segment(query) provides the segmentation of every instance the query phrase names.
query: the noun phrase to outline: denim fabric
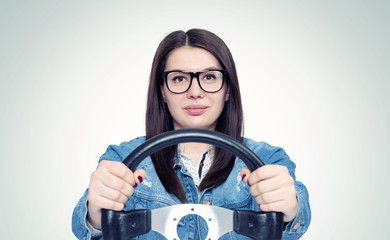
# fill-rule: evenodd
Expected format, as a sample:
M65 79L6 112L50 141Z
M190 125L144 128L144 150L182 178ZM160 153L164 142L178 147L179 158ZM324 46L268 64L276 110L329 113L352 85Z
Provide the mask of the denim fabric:
M249 192L249 187L247 183L242 182L239 172L245 167L244 162L237 158L234 166L229 176L224 183L213 189L206 189L199 194L191 176L179 158L175 160L174 169L181 182L189 203L203 203L208 200L211 205L219 206L233 210L240 209L260 211L259 206ZM177 204L181 202L173 195L166 192L156 173L150 158L148 157L139 164L138 168L142 168L146 171L147 175L143 182L136 187L134 194L128 201L124 210L139 209L154 209ZM301 182L295 181L295 185L299 204L299 208L298 213L294 220L287 224L283 233L283 240L295 239L299 239L306 231L310 223L311 215L307 189ZM264 164L272 164L283 165L287 167L291 176L295 179L295 165L289 158L282 148L275 147L263 142L256 142L247 138L242 142L263 160ZM204 239L207 234L207 226L205 221L201 218L194 215L188 215L178 222L178 234L181 239ZM72 229L74 234L80 239L102 239L102 237L92 238L86 222L88 188L85 193L76 206L73 213L72 222ZM145 141L145 137L139 137L131 141L122 143L119 145L110 145L105 153L101 156L100 160L106 160L121 161L132 151L138 146ZM166 239L158 233L152 231L148 233L140 236L134 239ZM239 235L234 232L229 232L219 239L250 239L244 236Z

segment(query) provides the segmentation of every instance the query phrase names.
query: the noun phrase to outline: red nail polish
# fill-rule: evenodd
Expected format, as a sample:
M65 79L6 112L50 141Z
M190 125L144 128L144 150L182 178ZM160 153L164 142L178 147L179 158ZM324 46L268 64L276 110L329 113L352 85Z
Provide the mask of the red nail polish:
M138 179L141 184L143 180L144 179L140 176L138 176Z
M137 183L135 183L134 188L137 187Z
M245 173L242 177L242 181L244 181L244 179L246 176L246 175Z

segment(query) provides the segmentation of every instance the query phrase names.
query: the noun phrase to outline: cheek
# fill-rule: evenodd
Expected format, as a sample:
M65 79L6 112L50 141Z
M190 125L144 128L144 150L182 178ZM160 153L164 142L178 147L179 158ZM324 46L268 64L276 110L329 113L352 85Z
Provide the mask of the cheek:
M223 95L219 97L216 99L214 99L214 108L216 112L214 113L220 115L222 112L224 108L225 103L226 104L225 96L223 93Z
M221 114L224 108L224 106L226 102L227 101L222 101L220 105L220 114Z
M165 102L167 103L168 109L171 114L175 112L176 107L174 103L175 102L169 101Z
M172 96L168 93L165 97L164 100L167 105L168 109L172 116L173 115L174 115L180 107L180 99L177 99Z
M221 96L219 98L216 102L219 102L217 103L221 105L220 106L223 110L224 106L229 99L229 90L227 89L222 89L225 91L221 92Z

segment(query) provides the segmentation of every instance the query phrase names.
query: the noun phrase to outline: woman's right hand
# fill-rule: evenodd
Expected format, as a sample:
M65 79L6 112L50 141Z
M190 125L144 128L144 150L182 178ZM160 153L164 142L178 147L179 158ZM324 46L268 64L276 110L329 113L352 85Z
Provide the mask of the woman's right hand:
M142 181L146 176L146 172L142 169L138 169L133 172L125 165L121 162L102 160L95 171L91 174L88 195L88 222L96 229L101 229L101 213L102 209L106 209L120 211L125 207L125 203L128 201L129 197L133 195L135 187L142 182Z

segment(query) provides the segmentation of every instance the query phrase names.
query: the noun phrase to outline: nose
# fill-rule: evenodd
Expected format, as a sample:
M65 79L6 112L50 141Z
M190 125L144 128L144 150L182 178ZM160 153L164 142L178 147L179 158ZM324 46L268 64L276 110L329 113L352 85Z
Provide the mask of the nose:
M192 78L192 82L190 87L186 93L188 98L201 98L203 97L205 92L201 89L198 81L196 77L195 76Z

